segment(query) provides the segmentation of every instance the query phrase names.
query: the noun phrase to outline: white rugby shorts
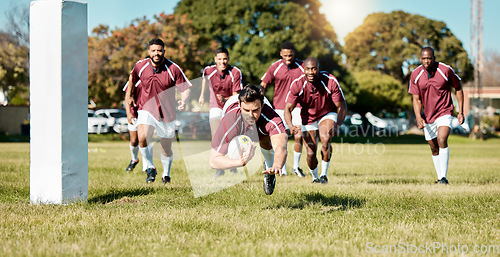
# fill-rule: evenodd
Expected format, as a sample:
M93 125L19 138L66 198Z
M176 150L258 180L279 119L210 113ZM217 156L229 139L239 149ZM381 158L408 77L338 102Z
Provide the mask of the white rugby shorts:
M302 132L309 131L319 130L319 123L323 122L322 121L327 119L332 120L336 123L337 121L337 113L333 112L328 112L330 113L325 114L322 118L317 121L316 121L311 124L306 125L302 125Z
M292 125L297 126L301 126L302 124L301 114L300 116L301 109L299 108L294 108L291 113L292 115ZM286 129L290 129L289 128L284 118L284 110L276 109L275 110L275 111L280 117L281 118Z
M425 127L423 128L424 132L425 138L428 141L433 139L437 137L438 132L438 128L442 126L447 126L451 128L453 117L452 115L443 115L435 120L433 123L429 124L425 124Z
M137 131L138 124L137 119L138 118L132 118L132 124L128 123L127 125L128 131Z
M223 110L221 108L215 107L217 108L210 108L209 113L209 120L211 121L216 119L217 120L222 120L223 114Z
M138 125L143 124L152 126L156 129L156 133L158 137L163 138L174 138L175 136L175 123L174 121L170 122L165 122L156 120L153 115L151 115L148 111L140 110L138 112L138 116L137 123Z

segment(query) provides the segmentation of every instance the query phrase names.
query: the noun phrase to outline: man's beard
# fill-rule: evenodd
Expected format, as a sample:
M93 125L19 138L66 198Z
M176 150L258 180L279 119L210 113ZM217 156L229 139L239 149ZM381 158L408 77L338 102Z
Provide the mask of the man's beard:
M154 56L152 59L151 57L151 60L155 65L158 65L162 63L164 58L163 56L159 56L159 61L155 61L155 60Z

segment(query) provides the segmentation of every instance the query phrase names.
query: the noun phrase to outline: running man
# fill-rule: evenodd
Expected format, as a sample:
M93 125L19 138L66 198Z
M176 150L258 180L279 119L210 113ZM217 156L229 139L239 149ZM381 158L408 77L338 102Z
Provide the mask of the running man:
M464 120L463 108L464 98L461 82L461 78L457 75L451 67L443 63L435 62L434 50L430 47L424 47L420 53L420 57L421 65L411 72L409 91L413 98L413 107L417 122L418 128L423 129L425 137L431 149L432 157L438 180L435 183L448 184L447 175L449 156L449 150L447 140L449 135L453 117L453 105L451 95L451 87L455 88L456 95L459 107L457 116L459 124L463 124Z
M295 49L293 43L284 41L281 45L281 49L280 53L281 59L273 63L261 79L261 88L264 93L267 87L267 86L274 82L273 106L274 106L276 112L284 121L285 97L289 91L291 82L301 76L304 71L302 66L303 62L295 58ZM293 135L295 143L293 149L293 164L292 169L295 174L300 177L306 177L299 165L302 149L302 135L298 133ZM295 108L292 112L292 124L297 125L301 125L300 108L300 104L297 104ZM283 167L283 174L287 176L286 165L286 161ZM285 124L287 130L290 128Z
M344 120L347 110L344 96L337 79L333 75L326 72L320 72L319 62L316 58L310 57L304 63L304 75L293 81L290 87L290 91L286 97L285 120L293 134L301 133L304 140L307 153L307 162L313 179L312 183L328 183L327 172L329 166L332 153L331 139ZM292 112L298 102L302 107L301 112L302 126L293 125L292 120ZM318 137L322 145L321 150L322 161L321 164L321 176L318 177L318 161L316 155L318 143Z
M159 39L152 39L149 43L148 52L149 58L138 61L134 67L129 77L128 85L136 85L127 87L125 99L127 116L130 125L133 121L133 117L130 106L137 106L138 112L138 116L137 120L138 126L139 150L142 155L147 174L146 183L154 182L157 174L156 168L153 163L153 158L152 153L147 148L151 143L154 130L160 139L162 150L161 159L164 169L162 177L163 183L169 183L171 166L173 159L173 154L171 146L173 140L175 136L175 127L176 109L182 111L189 96L191 84L186 77L178 65L169 60L164 57L165 50L163 41ZM175 99L175 87L180 92L181 98L178 102ZM137 97L137 103L132 97L132 91Z

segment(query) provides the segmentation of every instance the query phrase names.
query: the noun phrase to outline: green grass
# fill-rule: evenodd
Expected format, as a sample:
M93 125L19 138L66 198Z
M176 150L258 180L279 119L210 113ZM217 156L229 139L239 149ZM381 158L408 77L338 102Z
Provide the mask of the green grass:
M130 158L127 142L117 140L112 142L96 140L89 143L89 194L87 202L67 205L33 205L29 203L29 143L0 143L0 256L274 256L367 256L368 246L398 245L411 247L439 242L450 246L467 245L471 254L474 245L500 245L500 197L499 166L500 139L490 139L482 142L451 135L449 142L450 150L449 186L437 185L429 148L421 137L403 137L405 144L389 144L389 139L378 139L367 146L365 138L349 144L335 144L336 149L329 171L329 185L310 184L310 175L305 179L290 176L278 178L275 193L268 197L262 192L262 175L254 175L243 182L222 191L202 197L194 197L189 178L180 159L173 162L172 184L165 186L158 182L148 185L139 165L133 173L123 172ZM185 143L188 149L209 141L190 141ZM499 248L490 248L490 254L477 254L483 256L499 256ZM441 247L434 256L460 256L458 252L451 254L441 254ZM304 153L300 165L306 167ZM293 162L289 155L289 166Z

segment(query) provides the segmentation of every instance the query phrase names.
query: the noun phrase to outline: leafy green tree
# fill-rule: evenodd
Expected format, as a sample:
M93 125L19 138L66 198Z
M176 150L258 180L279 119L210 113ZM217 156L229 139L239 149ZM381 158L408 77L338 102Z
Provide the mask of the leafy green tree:
M375 13L366 17L363 24L347 35L345 39L345 54L349 65L357 70L378 70L397 79L406 85L409 80L410 72L420 64L419 59L420 49L425 46L432 46L435 50L436 60L452 66L465 82L472 79L473 73L471 62L460 41L453 34L444 22L434 20L418 15L414 15L400 11L395 11L390 13Z
M0 32L0 88L7 96L10 105L27 105L29 97L29 48L20 44L16 38L9 34Z
M378 71L366 70L364 71L357 71L352 73L358 85L359 92L357 96L357 102L355 106L352 107L358 111L358 112L363 114L369 111L376 113L380 111L385 111L391 113L396 113L402 110L410 109L411 105L411 100L410 96L406 91L406 87L399 81L391 76L382 73Z
M111 31L107 26L101 25L93 29L93 34L89 39L89 97L100 106L120 106L124 97L122 89L127 81L131 70L138 60L148 56L147 49L149 41L153 38L162 38L165 43L165 57L175 62L181 67L188 78L198 77L204 63L201 57L208 52L212 52L213 48L200 48L200 37L195 29L191 25L192 21L187 19L185 15L167 15L161 13L154 17L155 22L151 23L145 19L137 19L128 27Z
M331 72L339 78L349 103L355 101L355 96L352 89L352 79L348 79L348 74L346 69L340 65L340 55L342 50L332 26L326 19L325 15L319 12L320 2L316 0L254 0L250 1L230 0L223 1L213 0L181 0L176 7L174 13L178 15L184 15L193 20L193 26L198 29L207 42L214 40L221 46L229 50L232 64L236 65L242 70L244 83L259 84L262 76L273 62L280 58L279 54L281 41L289 41L295 44L297 52L297 57L303 59L312 56L317 57L323 70ZM214 55L210 54L202 58L208 62L212 59Z

